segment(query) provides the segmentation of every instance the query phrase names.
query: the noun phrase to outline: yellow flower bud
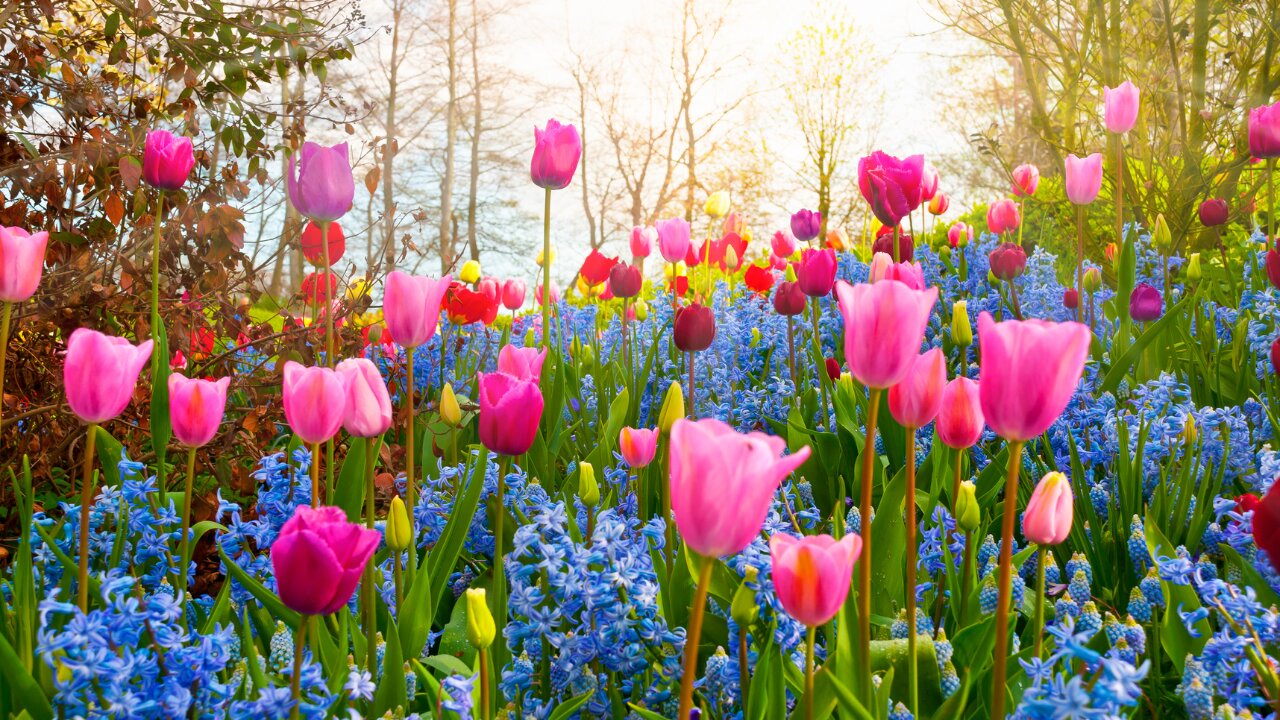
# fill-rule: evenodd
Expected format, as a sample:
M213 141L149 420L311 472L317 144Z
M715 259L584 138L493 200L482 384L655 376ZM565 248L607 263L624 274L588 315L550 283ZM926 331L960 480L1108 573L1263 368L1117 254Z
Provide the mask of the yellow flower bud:
M1200 253L1192 253L1189 258L1188 266L1186 274L1187 279L1191 282L1198 282L1202 277L1202 270Z
M370 286L369 282L361 275L351 280L346 291L346 297L353 300L358 299L368 294Z
M1095 267L1091 267L1084 272L1082 280L1085 292L1095 293L1101 288L1102 282L1102 278L1100 270Z
M635 319L642 322L646 320L648 315L648 310L647 303L641 299L636 299L633 303L632 307L635 313Z
M707 199L704 205L704 210L706 214L713 218L722 218L727 214L730 208L730 198L728 193L724 191L718 191L711 194Z
M672 381L665 395L659 414L658 426L663 434L669 433L674 422L678 419L685 417L685 401L682 388L678 381Z
M967 309L967 303L963 300L954 302L953 308L951 327L952 341L960 346L966 347L973 343L973 333Z
M959 527L966 532L974 532L978 527L980 520L980 511L976 495L976 485L971 481L967 480L961 483L959 496L956 500L955 516Z
M740 628L750 628L755 624L758 618L759 606L756 600L754 589L748 586L756 583L758 576L758 571L755 567L748 565L745 571L743 580L738 587L733 597L731 605L731 616Z
M584 505L590 508L596 507L600 501L600 493L593 466L590 462L579 462L578 468L579 478L578 494Z
M754 327L752 330L751 340L749 344L749 348L754 348L758 346L761 341L762 337L761 331L758 327Z
M542 250L539 250L536 256L536 264L540 267L544 264L544 255ZM556 253L554 249L552 249L550 255L551 261L553 264L556 258Z
M461 421L461 410L455 394L450 383L446 383L442 392L439 406L439 410L441 418L445 423L452 427L457 427Z
M413 540L413 528L405 504L398 495L392 499L385 527L385 542L390 549L397 552L401 552L411 547Z
M534 347L536 344L536 337L533 329L531 326L526 332L524 336L524 347Z
M1153 243L1159 248L1166 249L1171 246L1171 232L1162 214L1158 214L1151 230L1151 235Z
M726 248L725 255L725 264L731 271L737 268L739 260L737 252L732 245Z
M468 260L463 265L459 273L459 281L470 284L477 282L480 277L481 270L479 262L475 260Z
M466 603L467 636L472 645L478 649L487 649L494 641L496 634L496 628L493 616L487 604L486 591L482 588L470 588L465 591Z
M1184 426L1181 434L1181 438L1186 446L1190 446L1195 444L1198 438L1198 429L1193 415L1187 414Z

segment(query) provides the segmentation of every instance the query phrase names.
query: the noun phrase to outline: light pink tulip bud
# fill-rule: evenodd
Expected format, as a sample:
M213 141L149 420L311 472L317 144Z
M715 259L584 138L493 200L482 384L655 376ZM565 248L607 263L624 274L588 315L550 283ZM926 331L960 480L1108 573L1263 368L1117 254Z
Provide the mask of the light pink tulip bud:
M632 253L635 258L644 258L650 256L654 244L658 242L659 238L657 230L651 226L636 226L631 230L630 241L630 248Z
M398 271L393 271L387 276L384 300L384 315L385 323L392 336L393 341L406 348L414 348L424 344L434 336L438 326L442 301L450 285L451 276L447 275L438 280L427 277L414 276Z
M497 365L498 371L524 381L529 381L535 384L539 383L541 370L547 355L547 348L521 347L508 344L502 348L499 354Z
M205 445L215 436L224 416L227 388L231 378L224 377L216 381L188 378L176 372L168 376L170 419L174 438L187 447L199 447Z
M12 303L24 302L31 297L41 280L48 233L43 231L31 235L23 228L0 226L0 301Z
M392 425L392 405L384 380L374 363L366 358L349 358L337 364L336 371L344 386L346 400L343 417L343 426L351 436L370 438L382 435Z
M1012 192L1019 197L1028 197L1035 194L1040 180L1040 173L1037 166L1032 164L1022 164L1014 169L1012 175Z
M526 294L526 287L523 281L516 279L509 279L504 284L502 288L502 302L504 307L509 310L517 310L523 305Z
M957 449L964 449L972 446L979 440L984 428L984 419L982 413L978 383L967 377L957 377L950 381L942 392L941 402L935 425L940 439L946 446Z
M85 423L100 423L117 417L127 406L134 391L139 373L149 360L153 343L150 339L136 346L122 338L110 336L85 328L78 328L68 338L64 369L64 387L68 404L76 415Z
M1103 169L1102 164L1103 159L1101 154L1095 153L1085 158L1080 158L1073 154L1067 156L1065 160L1065 180L1066 194L1072 203L1078 205L1086 205L1092 203L1098 196L1101 186Z
M787 613L807 627L814 628L829 622L837 613L847 598L854 566L862 550L861 538L856 534L847 534L838 541L828 535L807 536L799 538L783 534L770 536L770 549L772 565L772 579L778 599Z
M1136 123L1140 102L1140 90L1129 81L1126 81L1116 88L1104 87L1104 111L1105 125L1110 132L1118 134L1124 134L1130 131Z
M307 367L292 361L286 361L283 375L283 401L286 419L292 430L306 443L317 444L333 438L341 428L346 404L346 396L344 384L335 371L324 367Z
M943 390L946 385L946 363L941 348L933 348L917 357L904 379L889 389L888 402L891 414L898 423L909 429L925 427L938 414Z
M1056 545L1066 540L1071 530L1073 509L1073 494L1070 482L1062 472L1050 472L1037 484L1027 505L1023 518L1023 534L1029 541L1043 546Z

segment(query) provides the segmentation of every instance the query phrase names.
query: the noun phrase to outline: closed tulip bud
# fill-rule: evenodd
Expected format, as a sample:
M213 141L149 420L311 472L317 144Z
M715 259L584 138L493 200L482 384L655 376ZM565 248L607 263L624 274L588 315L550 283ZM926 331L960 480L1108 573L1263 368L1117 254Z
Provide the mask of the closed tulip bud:
M830 294L835 283L837 267L837 259L834 251L828 248L820 250L805 249L797 272L799 288L809 297L822 297Z
M787 282L793 283L797 282L798 276L794 264L788 264L784 272L784 280Z
M442 392L439 407L439 412L442 420L448 425L452 427L457 427L461 421L461 409L455 394L450 383L446 383Z
M1104 118L1106 127L1111 133L1124 134L1132 129L1136 121L1139 109L1140 90L1129 81L1126 81L1116 88L1104 87Z
M535 127L535 146L531 161L531 180L536 186L550 190L562 189L571 183L582 153L582 144L577 129L571 124L563 125L554 119L550 119L543 130Z
M931 214L937 216L946 213L949 207L949 198L947 194L942 192L937 192L929 202L928 209Z
M1066 193L1071 203L1078 205L1086 205L1091 203L1096 199L1101 187L1102 175L1103 171L1101 154L1095 153L1085 158L1080 158L1073 154L1067 156L1065 163L1065 183Z
M1199 252L1190 254L1186 274L1187 280L1194 283L1199 281L1202 277L1202 268L1200 254Z
M48 233L44 231L32 234L21 228L0 226L0 301L12 303L24 302L33 295L41 279L48 237Z
M678 310L674 321L673 336L676 347L683 352L699 352L708 349L716 336L716 325L714 313L711 308L698 303L694 303Z
M984 427L984 420L981 407L978 382L964 376L958 376L946 384L942 391L935 426L939 438L944 445L957 449L964 449L973 446L981 437Z
M1203 200L1198 209L1198 216L1202 224L1206 227L1215 227L1226 223L1229 217L1229 208L1225 200L1214 198Z
M1270 358L1272 363L1273 371L1280 376L1280 336L1278 336L1271 346L1270 353Z
M989 231L998 235L1017 229L1021 222L1017 203L1010 199L1004 198L991 203L988 208L987 219Z
M789 281L779 284L775 292L773 300L774 309L778 314L790 317L799 315L804 312L807 300L805 295L796 282Z
M944 245L937 251L940 258L944 260L949 261L951 257L952 253L952 248L948 245Z
M957 221L949 227L947 234L948 243L951 248L962 248L966 247L972 234L971 228L965 223L961 221Z
M1270 106L1265 105L1254 108L1250 111L1248 122L1248 140L1251 154L1254 158L1265 159L1280 157L1280 101Z
M489 450L502 455L515 456L528 452L536 438L544 407L544 399L536 382L516 378L501 372L478 374L479 414L479 436L482 444Z
M966 301L961 300L954 303L953 307L951 327L952 342L964 348L973 343L973 334L972 327L968 313Z
M790 257L796 251L798 242L796 238L791 233L789 229L784 229L776 232L771 239L771 249L774 254L782 258Z
M932 348L916 358L906 376L897 384L889 388L888 403L892 415L897 422L907 428L922 428L937 416L946 384L946 361L940 348Z
M385 322L394 342L406 348L414 348L426 343L434 336L438 327L441 303L450 285L451 277L446 275L438 280L426 277L413 276L399 271L393 271L387 275L383 305Z
M333 369L322 367L307 367L292 361L286 361L283 375L283 401L286 419L291 429L305 442L313 444L324 442L334 437L342 426L346 404L346 389L341 378Z
M459 281L470 284L479 281L481 270L479 262L475 260L468 260L463 265L459 273Z
M632 306L632 310L635 315L635 319L642 322L647 319L648 311L647 303L643 300L637 300Z
M1264 265L1266 276L1273 287L1280 289L1280 251L1275 248L1269 248L1266 254Z
M758 619L759 609L759 604L756 599L753 585L758 581L758 570L753 566L748 565L745 570L743 579L736 590L731 603L731 617L739 628L748 629L753 627Z
M1079 300L1080 302L1079 291L1075 288L1067 288L1063 294L1063 304L1066 309L1074 310L1079 307Z
M654 224L658 234L658 241L660 253L666 261L673 264L683 261L689 253L691 246L691 229L689 223L682 218L673 218L666 220L659 221Z
M1198 438L1198 430L1194 416L1187 413L1184 427L1180 436L1185 445L1190 446L1194 445Z
M110 336L85 328L78 328L68 337L64 368L64 388L67 401L73 412L85 423L100 423L117 417L125 408L132 397L140 371L147 364L154 343L149 339L136 347L123 338Z
M223 418L226 400L226 392L231 378L224 377L216 381L187 378L180 374L174 373L168 376L169 401L171 424L174 437L182 444L189 447L205 446L214 436Z
M345 255L345 233L337 222L329 222L326 240L322 242L322 233L320 224L315 221L308 221L302 233L300 240L300 247L304 257L308 262L318 267L331 267ZM325 265L326 244L328 255L328 266Z
M345 513L338 507L313 508L303 505L296 508L291 518L285 523L271 546L270 559L276 580L280 600L289 608L304 615L325 615L333 613L348 604L369 560L377 549L380 539L378 532L347 521Z
M821 213L802 208L791 216L790 226L792 233L797 240L804 242L810 241L819 235L821 224Z
M178 190L185 184L195 163L192 140L188 137L176 136L165 130L153 130L148 133L145 140L143 160L143 178L148 185L165 190Z
M1140 322L1146 322L1156 320L1162 315L1163 307L1163 301L1159 290L1147 283L1139 283L1130 294L1129 311L1132 320Z
M619 262L610 269L608 285L615 297L623 299L629 299L639 294L643 285L643 276L638 267L632 264Z
M1000 245L989 254L989 265L991 273L1001 280L1010 281L1020 276L1025 272L1027 261L1027 256L1025 251L1018 243L1007 242Z
M739 258L737 252L733 246L728 246L725 251L725 266L731 270L736 270L739 264Z
M289 157L286 189L290 201L300 214L313 220L330 221L339 219L351 209L354 193L354 185L347 144L343 142L330 148L311 142L305 142L299 154Z
M388 548L395 552L402 552L410 548L413 542L413 529L406 506L400 497L397 495L392 498L385 525L384 541Z
M1060 544L1068 537L1071 528L1073 508L1073 495L1070 483L1062 472L1050 472L1037 484L1027 505L1023 518L1023 534L1029 541L1043 546Z
M1015 168L1012 173L1012 192L1019 197L1027 197L1035 194L1040 180L1040 173L1037 166L1030 164L1023 164Z
M368 438L376 437L384 433L392 424L392 408L385 382L376 366L368 358L345 358L335 369L344 386L346 402L343 418L343 426L352 436Z
M495 640L496 634L496 627L494 619L487 603L486 591L482 588L468 588L465 592L466 602L467 636L469 641L476 649L483 650L489 648Z
M593 465L585 461L579 463L578 470L579 478L578 495L584 505L589 508L593 508L600 504L600 491Z
M728 213L731 204L729 193L725 191L718 191L709 195L704 205L704 212L709 216L716 219L724 217Z
M654 244L658 242L658 232L653 226L635 226L632 230L630 236L630 248L634 258L644 258L650 256Z
M762 337L761 330L757 327L753 327L752 332L751 340L748 347L754 348L758 346L761 341Z
M806 536L799 539L783 534L777 534L770 537L772 577L778 599L788 614L809 628L815 628L828 622L834 617L847 598L854 566L862 550L862 540L857 534L849 534L838 540L826 535Z
M539 250L536 256L535 261L538 266L542 267L544 263L544 257L543 250ZM553 248L550 253L551 262L554 263L556 256L556 252Z
M1162 214L1158 214L1154 222L1151 233L1151 238L1154 244L1159 248L1166 249L1171 246L1171 233L1167 223Z
M641 468L646 466L652 461L656 454L658 435L658 429L641 429L625 427L620 431L619 440L619 453L630 468Z
M516 279L509 279L502 286L502 303L505 308L509 310L517 310L523 305L526 294L526 286L523 281Z
M1090 267L1083 273L1083 284L1085 292L1095 293L1102 287L1102 278L1100 270L1095 267Z
M980 522L980 509L976 495L976 486L972 481L966 480L961 483L959 495L956 499L955 516L957 524L964 532L969 533L976 531Z
M676 381L672 381L664 397L659 413L658 424L660 431L664 434L668 434L676 421L686 416L685 401L681 384Z

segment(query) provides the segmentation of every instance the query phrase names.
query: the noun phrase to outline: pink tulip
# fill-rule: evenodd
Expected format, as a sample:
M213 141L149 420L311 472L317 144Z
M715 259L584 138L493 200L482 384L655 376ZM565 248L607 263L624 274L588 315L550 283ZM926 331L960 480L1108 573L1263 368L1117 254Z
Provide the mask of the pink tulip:
M107 335L85 328L78 328L68 338L64 369L64 385L67 401L74 413L84 422L97 424L116 417L126 408L133 394L139 373L149 360L153 344L150 339L134 346L125 339Z
M498 372L504 373L522 381L528 381L536 384L540 382L541 370L547 354L547 348L519 347L509 344L500 349L497 365Z
M958 221L949 227L947 235L949 244L953 248L957 248L973 239L973 232L972 228L962 221Z
M1270 106L1265 105L1254 108L1250 111L1248 119L1248 141L1252 157L1260 159L1267 159L1280 157L1280 101Z
M526 294L526 287L523 281L516 279L509 279L502 285L502 303L505 308L509 310L517 310L523 305Z
M340 362L335 369L344 386L346 399L343 417L343 426L350 435L365 438L379 437L392 425L392 407L385 381L377 368L369 359L363 357L346 359Z
M828 535L806 536L798 539L790 535L778 534L770 537L770 549L772 565L772 579L778 599L788 614L809 628L821 626L834 618L848 596L853 568L862 550L862 539L856 534L848 534L838 541Z
M479 435L481 442L488 450L502 455L517 456L528 452L536 438L544 407L544 400L538 385L530 380L523 380L502 372L478 374L480 412L479 417Z
M571 183L582 153L582 143L576 127L571 124L563 125L554 119L549 119L544 129L535 128L535 146L531 162L531 181L540 188L552 190L562 189Z
M174 437L182 444L189 447L201 447L213 439L224 417L227 388L231 378L224 377L216 381L189 378L177 373L170 373L168 379L170 420Z
M336 612L350 601L367 563L378 547L381 540L380 532L347 521L345 514L340 508L298 506L270 547L270 556L280 598L287 607L304 615L326 615Z
M946 213L949 207L949 196L943 192L938 192L929 200L928 207L930 214L937 216Z
M658 241L659 237L657 230L651 226L636 226L631 230L630 241L630 248L634 258L643 258L647 257L651 254L653 245Z
M342 425L346 403L346 394L343 382L334 370L326 367L307 367L293 361L286 361L283 375L283 401L287 423L305 443L316 444L327 441L335 436Z
M1091 332L1087 326L1074 322L1058 323L1034 320L996 322L985 312L979 317L980 373L980 397L982 412L986 422L998 435L1010 441L1024 442L1040 435L1048 429L1064 410L1081 378L1091 340Z
M978 383L967 377L957 377L950 381L942 391L941 401L935 425L939 438L946 446L957 449L964 449L972 446L980 439L984 426Z
M301 163L297 162L297 156L291 156L288 161L287 192L290 201L300 214L313 220L322 221L331 221L339 219L351 209L354 193L354 183L347 144L343 143L328 147L307 141L300 152Z
M920 201L917 205L930 201L936 196L939 183L939 175L937 169L930 163L926 162L922 171L920 189Z
M874 255L869 272L869 282L875 283L881 280L893 280L904 283L909 287L916 290L923 290L925 286L922 266L909 261L898 263L894 263L888 253L878 252Z
M619 443L620 453L629 467L634 468L641 468L647 466L655 457L657 446L658 434L656 429L640 429L625 427L620 432Z
M655 227L658 234L660 251L664 259L670 263L677 263L683 261L688 254L691 246L690 236L691 232L689 223L681 217L655 222Z
M391 271L386 280L384 302L384 319L394 341L405 348L415 348L428 342L436 333L440 314L441 303L453 279L448 274L438 280L427 277L414 276L398 271Z
M838 264L835 251L829 247L821 249L805 249L802 253L801 260L796 266L798 285L805 295L812 297L824 297L831 293L835 281Z
M774 255L780 258L787 258L794 254L798 246L798 241L788 228L776 232L771 239L771 248Z
M852 375L870 388L885 389L897 384L907 375L919 352L928 320L939 291L934 287L916 291L901 282L881 282L852 286L842 281L835 288L845 328L844 346L847 365Z
M560 302L560 292L558 287L554 280L550 284L549 302L554 305ZM535 289L535 300L539 305L543 304L543 289L540 283Z
M1056 545L1064 541L1069 535L1072 523L1073 505L1073 493L1069 482L1065 475L1060 472L1050 472L1037 484L1027 504L1023 519L1023 535L1031 542L1043 546Z
M21 228L0 226L0 301L12 303L24 302L33 295L41 279L45 253L49 234L43 231L32 234Z
M492 304L496 305L500 302L501 286L498 280L493 277L485 277L476 282L475 291L489 300Z
M1080 158L1073 154L1067 156L1065 160L1065 180L1066 194L1072 203L1078 205L1086 205L1091 203L1096 199L1101 187L1103 169L1102 164L1103 159L1100 153L1094 153L1085 158Z
M1004 198L991 203L988 207L987 220L989 231L998 235L1017 229L1021 221L1017 203L1010 199Z
M1115 88L1104 87L1104 114L1105 124L1109 132L1123 135L1132 129L1138 116L1140 92L1129 80Z
M185 184L195 163L192 140L188 137L178 136L164 130L152 130L146 135L143 158L143 178L148 185L165 190L178 190Z
M891 414L898 423L904 427L914 429L923 427L933 420L939 411L943 391L946 386L946 360L940 348L933 348L915 358L910 370L903 380L889 389L888 402Z
M871 207L873 213L881 223L888 227L895 227L922 202L921 187L924 180L925 161L922 155L914 155L901 160L878 150L859 160L858 171L860 192Z
M1040 180L1040 173L1037 166L1033 164L1021 164L1012 171L1012 190L1015 196L1022 197L1028 197L1035 194Z
M757 432L742 435L724 422L709 418L700 420L678 419L671 428L669 466L671 501L677 527L687 546L704 557L719 558L739 553L759 534L773 498L783 479L806 460L810 451L807 446L789 455L782 455L787 446L783 439Z

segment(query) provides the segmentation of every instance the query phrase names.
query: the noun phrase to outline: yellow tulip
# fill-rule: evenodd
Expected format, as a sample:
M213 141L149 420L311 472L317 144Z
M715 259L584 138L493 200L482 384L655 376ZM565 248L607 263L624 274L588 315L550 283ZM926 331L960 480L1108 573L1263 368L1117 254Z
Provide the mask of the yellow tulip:
M704 210L706 214L713 218L722 218L729 212L730 206L730 199L729 194L725 191L718 191L711 194L707 199L704 205Z

